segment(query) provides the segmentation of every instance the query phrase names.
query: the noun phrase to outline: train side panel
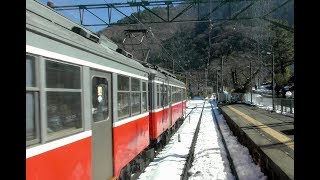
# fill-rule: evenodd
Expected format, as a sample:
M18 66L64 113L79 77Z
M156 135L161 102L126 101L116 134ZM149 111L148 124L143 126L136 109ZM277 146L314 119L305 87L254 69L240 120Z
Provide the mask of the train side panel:
M180 117L182 117L182 103L176 103L172 105L172 124L176 124L175 123Z
M169 112L169 108L161 109L163 108L156 110L150 114L152 118L150 118L151 123L150 124L152 125L150 129L151 133L151 139L155 139L159 137L163 132L169 128L171 123L170 122L169 115L168 117Z
M141 114L140 118L136 119L132 121L129 118L118 122L121 122L114 125L113 129L114 157L114 176L118 177L122 168L126 166L131 160L146 148L149 144L149 117L148 113L144 113L146 114ZM122 121L130 121L124 124L121 124ZM137 118L136 116L131 118Z
M54 142L28 149L26 153L27 157L26 162L26 179L29 180L39 179L54 180L60 179L69 180L79 179L80 180L85 180L92 179L92 175L91 144L91 136L76 141L71 143L66 144L65 143L80 135L85 133L81 133L76 135L55 141ZM65 144L64 146L58 147L61 144Z

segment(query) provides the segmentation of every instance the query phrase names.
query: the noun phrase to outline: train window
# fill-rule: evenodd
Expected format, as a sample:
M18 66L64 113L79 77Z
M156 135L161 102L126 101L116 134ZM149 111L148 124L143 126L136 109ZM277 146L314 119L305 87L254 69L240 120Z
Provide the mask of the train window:
M176 102L180 101L179 100L179 88L177 86L176 93Z
M38 104L38 93L36 92L27 92L26 95L26 137L27 145L28 145L39 142L40 141L38 136L39 136L37 132L38 126L39 117Z
M26 55L26 86L29 87L34 87L36 86L35 75L35 64L34 57L29 55Z
M179 89L180 88L176 87L176 102L180 101L179 100Z
M147 100L147 92L143 92L142 95L142 111L145 112L147 111L147 103L148 105Z
M184 98L184 89L181 89L181 94L182 94L181 98L181 102Z
M172 86L168 86L169 98L169 103L172 103Z
M74 130L82 128L82 115L81 80L81 67L72 65L46 60L46 85L47 91L46 95L47 101L47 132L51 137L50 139L60 136L60 132L71 133L69 132Z
M147 100L147 93L146 88L147 90L146 83L147 82L142 82L142 112L146 112L147 110L147 103L148 105Z
M36 65L35 57L30 55L26 55L26 144L27 146L41 142L40 141L40 137L39 118L40 114L39 107L39 88L37 87L36 76L36 72L38 72Z
M129 109L129 92L118 92L118 118L121 119L127 117L129 117L130 114Z
M120 75L116 76L118 77L118 118L121 119L125 118L130 116L130 95L129 77L124 76Z
M180 101L179 100L179 89L180 88L176 87L176 102Z
M109 112L108 105L108 83L106 79L105 78L97 77L93 77L92 82L92 113L93 121L96 122L109 119L108 118L108 110Z
M164 105L164 89L163 85L164 87L163 83L161 86L160 84L160 91L161 95L160 93L160 100L161 98L160 103L161 107L165 106Z
M118 90L125 91L129 91L129 77L118 75Z
M179 88L175 87L175 102L178 102L178 89Z
M140 80L135 78L131 78L131 91L140 91Z
M167 85L164 85L164 95L163 93L164 97L163 95L164 99L164 106L167 106L168 104L168 90Z
M136 93L138 92L132 92L131 95L131 104L132 112L133 116L135 114L139 114L140 112L140 92Z
M160 99L161 101L160 96L160 85L159 84L155 85L157 86L157 106L158 108L161 107L161 106Z
M142 82L142 91L146 91L147 87L146 89L146 82Z
M28 92L26 94L26 137L27 141L35 139L36 134L35 119L35 100L34 93Z
M47 131L50 135L51 134L55 132L60 131L67 129L69 130L81 128L82 125L81 120L82 113L81 112L81 93L79 92L47 92L47 110L48 126Z
M184 98L184 90L185 89L181 88L181 102Z
M140 97L140 93L141 95L140 90L141 92L140 87L140 80L135 78L131 78L131 109L132 115L137 114L138 114L142 111L140 111L141 106L139 105L141 105L140 100L141 102Z
M175 96L176 97L175 91L175 87L172 87L172 102L175 103L175 98L176 100Z
M51 61L46 61L46 82L47 88L54 88L75 89L80 89L80 77L81 79L80 72L80 67L60 63Z

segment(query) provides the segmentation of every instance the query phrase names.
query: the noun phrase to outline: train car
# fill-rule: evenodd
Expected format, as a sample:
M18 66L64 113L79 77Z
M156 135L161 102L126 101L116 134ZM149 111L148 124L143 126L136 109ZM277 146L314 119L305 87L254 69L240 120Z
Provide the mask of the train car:
M162 135L176 127L178 119L182 119L185 108L185 84L179 81L171 74L159 68L154 69L141 64L128 53L122 50L105 36L96 34L82 26L77 24L34 0L26 0L26 179L30 180L37 179L92 179L96 180L105 179L127 179L134 173L143 169L146 161L152 159L155 147L159 145L158 137L170 137ZM154 144L149 142L156 140ZM157 124L159 120L163 123Z
M148 82L148 70L138 62L117 52L117 45L113 43L103 36L99 36L79 25L60 15L51 9L33 0L27 0L26 7L26 145L26 176L27 180L36 179L108 179L112 177L119 177L121 169L124 167L149 145Z
M171 112L172 126L176 125L176 123L177 121L182 119L186 111L186 87L184 83L175 79L171 78L170 82L171 90L171 104L170 102Z
M185 85L184 83L176 79L176 77L172 74L159 67L146 63L142 63L149 71L148 89L149 117L149 132L150 142L149 147L139 154L136 158L126 165L126 167L122 169L121 174L122 179L130 179L130 177L136 177L136 174L142 171L145 165L152 160L156 153L154 152L159 152L168 142L170 138L177 128L181 125L183 121L186 108Z
M150 72L149 75L149 95L150 99L149 103L150 111L150 136L152 144L156 144L160 142L160 146L165 144L168 140L171 135L171 131L175 129L176 122L180 119L182 119L185 112L185 106L182 105L186 102L185 91L185 84L177 79L174 75L157 66L148 66Z

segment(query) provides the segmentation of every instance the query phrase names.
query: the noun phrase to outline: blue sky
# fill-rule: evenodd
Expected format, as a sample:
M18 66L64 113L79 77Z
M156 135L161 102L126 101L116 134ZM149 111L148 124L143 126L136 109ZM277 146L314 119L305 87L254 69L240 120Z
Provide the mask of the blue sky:
M55 6L74 5L79 5L84 4L82 5L90 4L94 4L115 3L119 3L130 2L130 0L50 0L50 2L53 2ZM80 24L80 21L79 10L75 10L73 11L67 10L69 11L57 11L62 14L68 18ZM88 12L84 12L84 23L103 23L103 22ZM101 9L97 10L90 10L93 12L97 15L102 19L103 19L107 22L108 17L107 14L107 9ZM111 18L112 16L111 22L115 22L118 20L123 18L125 16L118 12L113 9ZM128 16L132 13L136 11L135 8L122 8L121 11ZM93 31L94 32L96 32L108 26L88 26L87 28ZM41 3L45 5L47 4L48 0L37 0ZM135 1L138 2L142 0L140 0Z

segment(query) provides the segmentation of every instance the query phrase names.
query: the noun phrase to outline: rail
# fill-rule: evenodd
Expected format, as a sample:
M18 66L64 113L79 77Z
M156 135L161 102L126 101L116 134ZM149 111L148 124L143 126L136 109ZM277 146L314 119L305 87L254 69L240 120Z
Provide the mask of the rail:
M216 113L212 104L212 100L210 103L213 115L214 115L214 122L217 127L223 143L225 151L226 151L228 161L230 162L230 168L232 173L235 177L236 180L239 180L239 178L236 170L231 156L227 146L219 124L218 121Z
M200 127L202 116L204 108L205 103L204 101L202 108L202 109L197 126L195 132L195 133L192 140L191 147L189 151L188 155L184 168L183 167L183 172L180 179L183 180L189 179L188 178L188 173L187 173L191 166L194 158L194 152L195 146L197 139ZM197 107L193 108L192 109L190 112L194 109ZM189 112L188 116L190 114Z

